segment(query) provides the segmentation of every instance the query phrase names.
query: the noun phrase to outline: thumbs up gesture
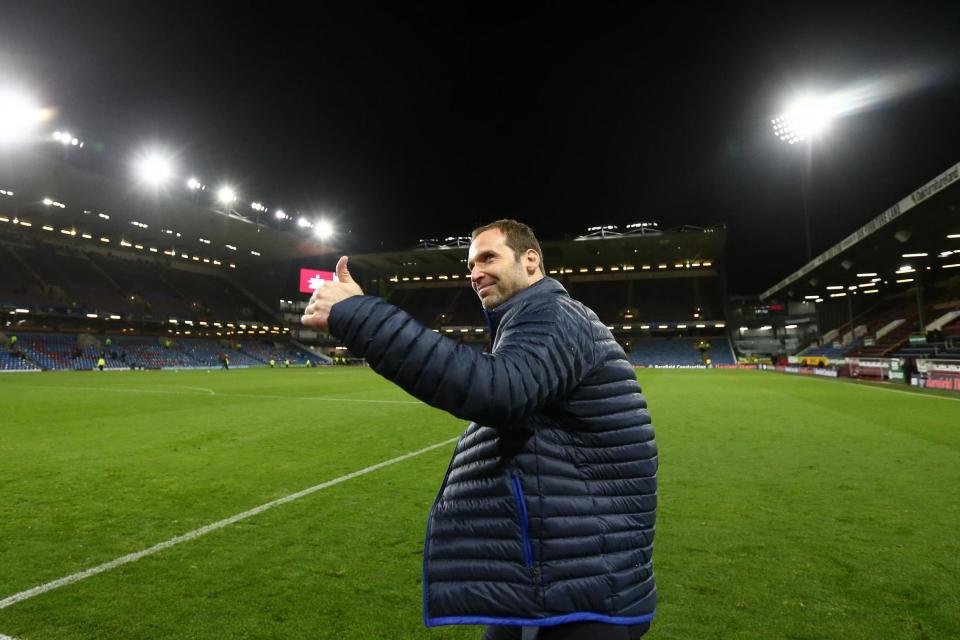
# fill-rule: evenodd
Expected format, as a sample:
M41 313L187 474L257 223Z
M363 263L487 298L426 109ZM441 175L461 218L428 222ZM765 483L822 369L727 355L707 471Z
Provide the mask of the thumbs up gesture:
M339 281L326 283L315 290L300 322L305 326L322 331L328 331L328 320L332 307L337 303L349 297L357 295L364 295L362 290L356 283L348 270L348 256L342 256L337 263L336 272Z

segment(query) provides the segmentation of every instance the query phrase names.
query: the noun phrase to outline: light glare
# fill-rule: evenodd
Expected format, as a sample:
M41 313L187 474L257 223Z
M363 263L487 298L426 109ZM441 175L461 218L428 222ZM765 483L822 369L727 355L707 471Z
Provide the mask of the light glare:
M0 89L0 146L19 144L29 139L39 124L50 117L50 112L39 107L30 97L23 93L12 89Z
M166 182L172 176L172 166L170 160L158 153L150 153L139 160L137 168L138 173L141 180L151 185L158 186Z
M217 195L218 199L222 204L228 205L236 200L236 193L231 187L227 186L222 186L219 190Z
M315 227L315 234L319 239L323 240L328 238L333 235L334 230L332 224L328 221L324 220L320 220Z

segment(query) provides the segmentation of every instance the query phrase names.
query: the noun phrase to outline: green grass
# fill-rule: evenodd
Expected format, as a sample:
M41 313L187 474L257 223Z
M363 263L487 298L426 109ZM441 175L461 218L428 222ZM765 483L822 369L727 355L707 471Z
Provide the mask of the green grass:
M646 370L637 372L649 400L661 452L660 495L655 561L661 602L650 638L700 639L811 638L956 638L960 621L960 402L942 397L763 372ZM297 491L458 435L463 422L419 403L366 369L284 370L15 374L0 376L0 599L117 558ZM329 488L129 564L0 609L0 633L24 640L146 638L479 638L481 630L473 627L421 627L421 554L425 519L454 445L450 444Z

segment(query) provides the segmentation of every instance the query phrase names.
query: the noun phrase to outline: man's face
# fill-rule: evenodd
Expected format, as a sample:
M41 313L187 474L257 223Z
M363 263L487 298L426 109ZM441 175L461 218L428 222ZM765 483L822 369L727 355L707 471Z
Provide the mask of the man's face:
M505 235L498 229L490 229L479 234L471 243L468 255L468 266L471 272L471 285L480 298L482 305L485 309L495 308L532 283L524 263L528 258L518 258L507 244Z

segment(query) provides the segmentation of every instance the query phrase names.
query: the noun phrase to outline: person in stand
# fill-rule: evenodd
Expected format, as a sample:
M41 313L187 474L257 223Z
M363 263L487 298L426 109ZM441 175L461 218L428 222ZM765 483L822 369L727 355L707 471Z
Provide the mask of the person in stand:
M485 624L485 639L591 640L636 639L646 632L654 615L656 592L652 563L658 454L647 405L625 353L593 311L571 298L559 282L545 276L542 251L530 227L512 220L499 220L474 230L467 260L473 289L477 294L489 325L490 351L483 354L432 331L381 298L365 295L350 275L346 255L337 263L338 280L316 290L301 320L305 326L330 333L380 374L424 402L470 421L458 443L427 523L423 565L423 619L426 625Z

